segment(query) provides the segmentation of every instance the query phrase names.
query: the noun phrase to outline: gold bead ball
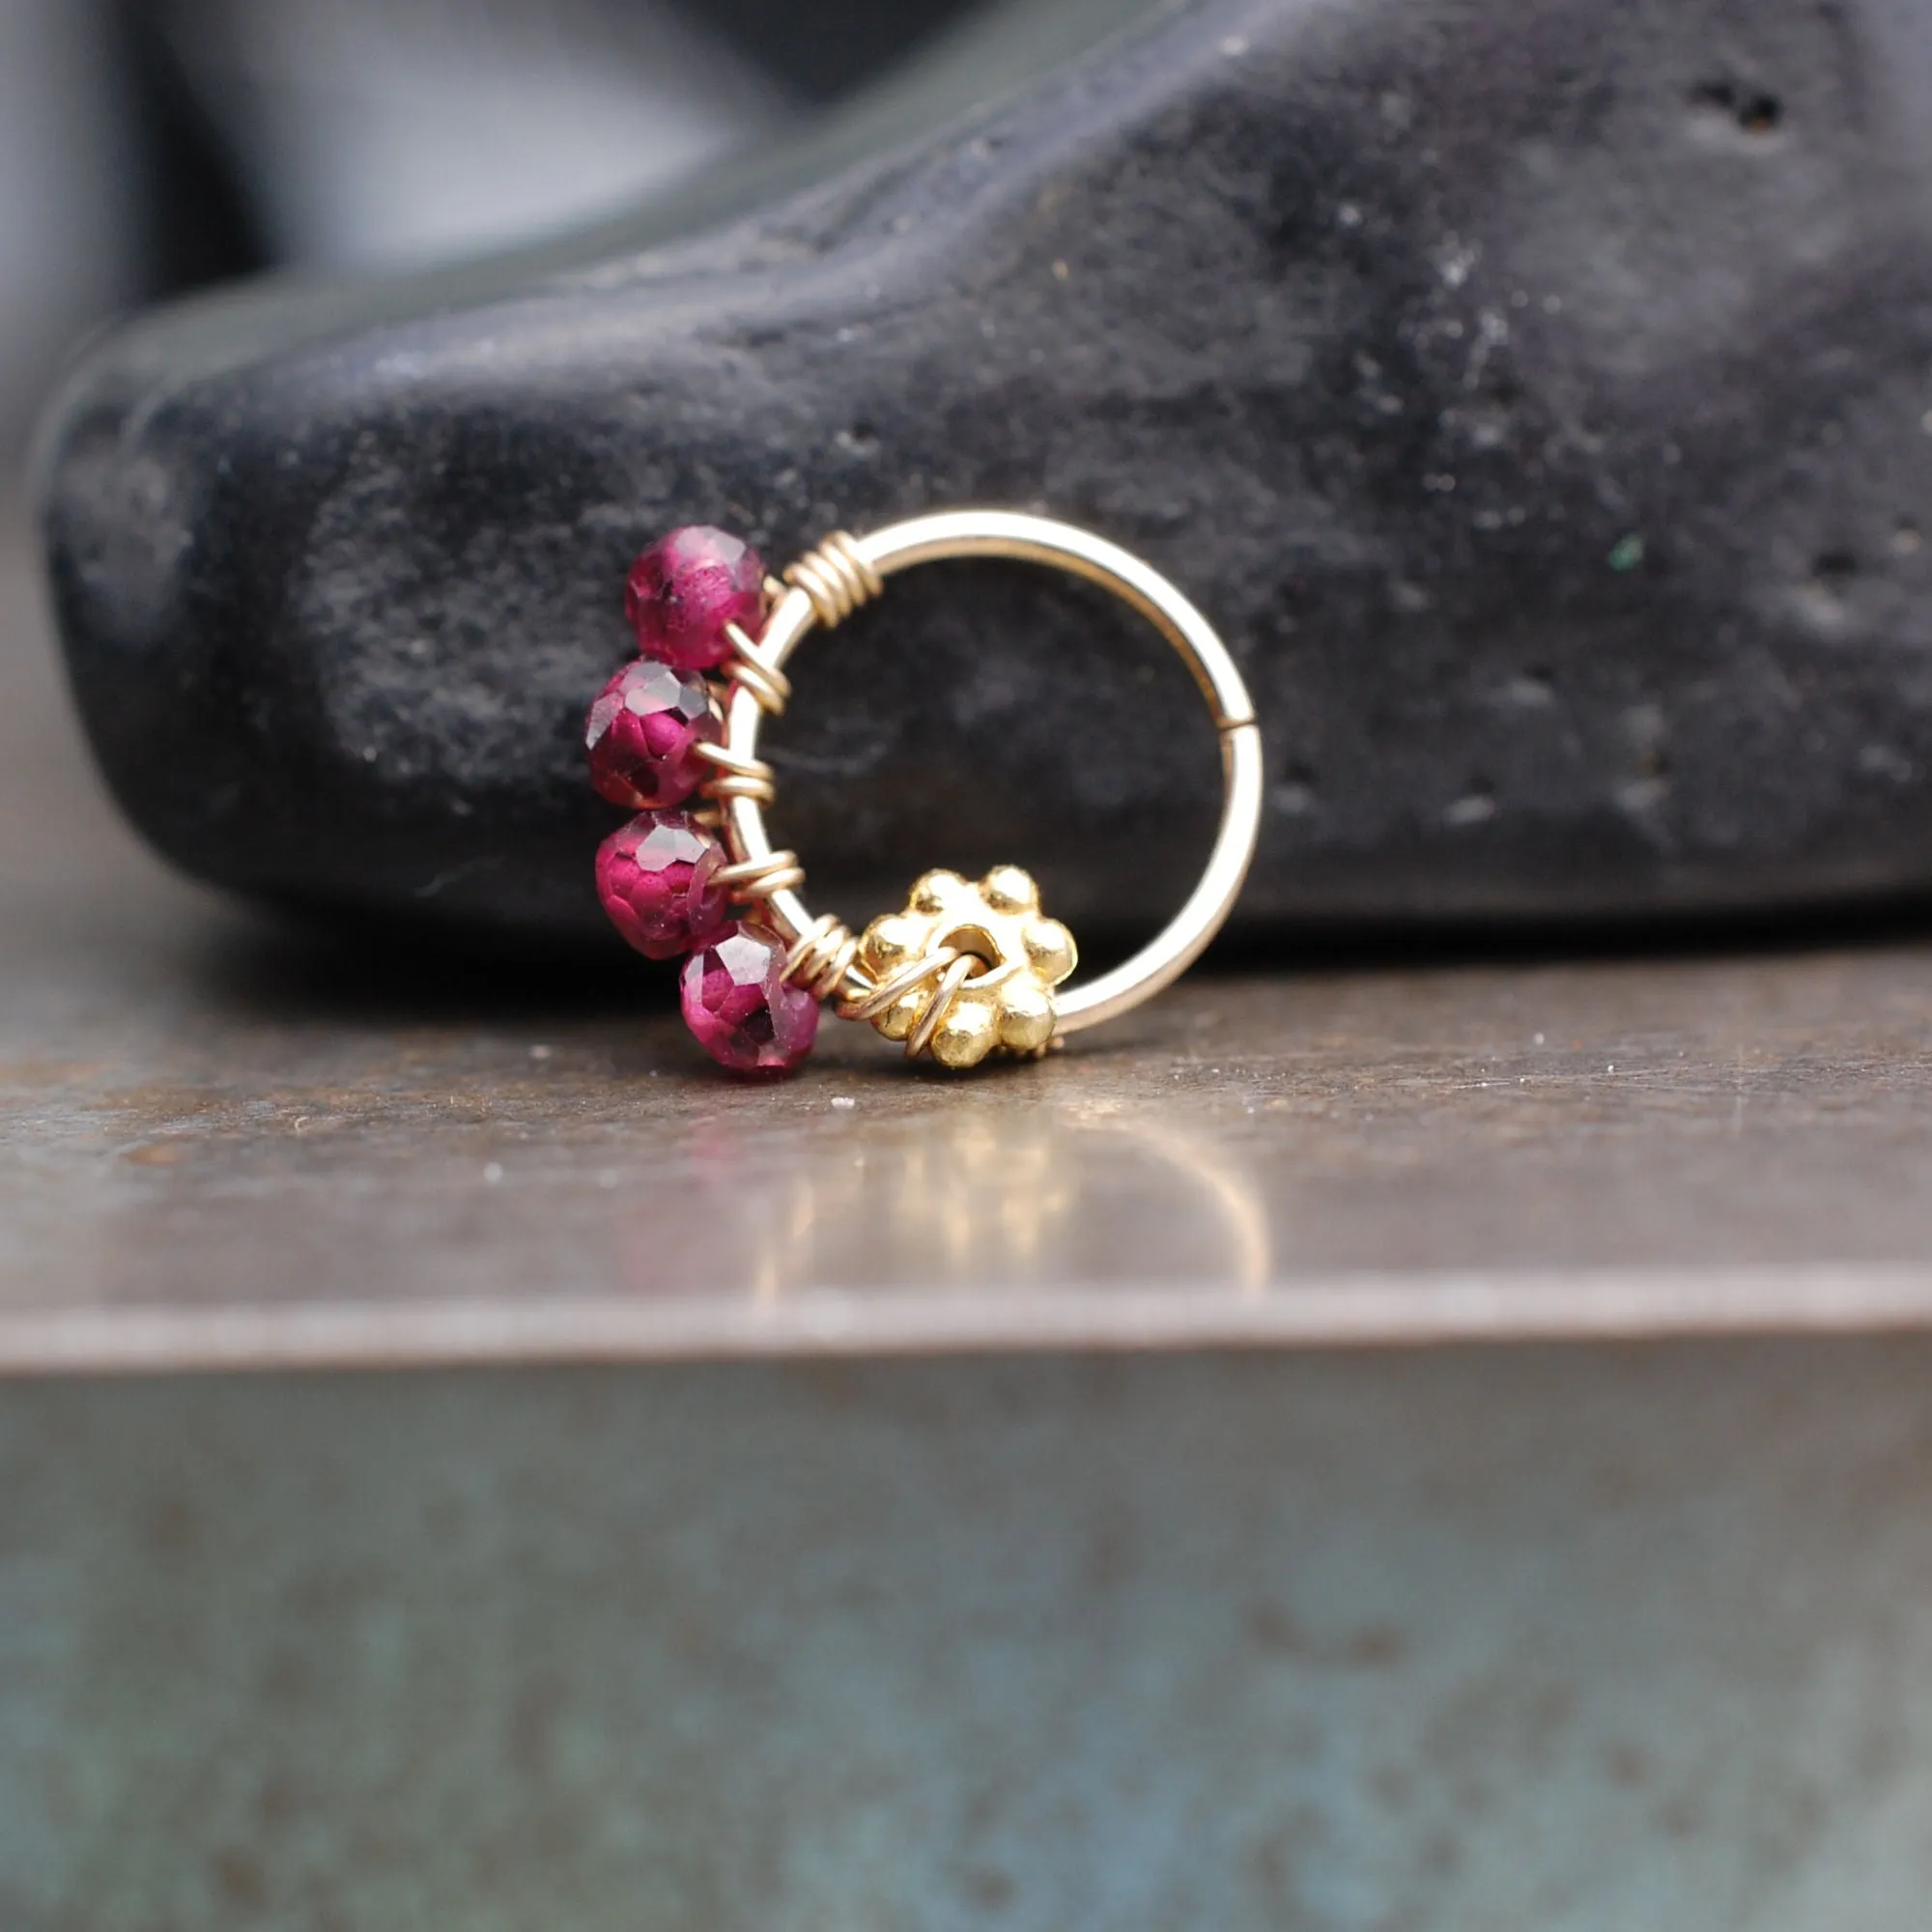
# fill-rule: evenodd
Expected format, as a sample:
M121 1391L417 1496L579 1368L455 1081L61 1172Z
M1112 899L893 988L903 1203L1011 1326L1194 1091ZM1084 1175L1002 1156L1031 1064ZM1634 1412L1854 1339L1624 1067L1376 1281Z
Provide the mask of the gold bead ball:
M1009 865L998 867L986 874L980 884L980 890L986 904L996 912L1012 913L1036 909L1038 904L1038 889L1029 873L1020 867Z
M999 1041L999 1019L992 1007L983 1001L956 1001L933 1035L930 1047L934 1059L949 1068L963 1069L980 1064Z
M916 954L924 939L923 924L902 914L892 914L876 919L867 929L862 942L862 953L868 967L883 974L903 965Z
M1014 1052L1030 1052L1045 1045L1053 1032L1056 1019L1055 1006L1050 994L1034 980L1019 976L1000 990L997 1011L1000 1043Z
M901 997L879 1016L875 1023L879 1032L887 1038L897 1041L904 1041L915 1029L923 1013L928 994L925 988L916 988Z
M1077 961L1077 952L1070 931L1058 920L1040 919L1028 923L1022 941L1030 963L1037 977L1049 985L1057 984L1071 973Z
M945 869L936 869L925 874L915 884L909 904L909 912L930 916L944 912L951 905L972 895L972 889L960 874Z

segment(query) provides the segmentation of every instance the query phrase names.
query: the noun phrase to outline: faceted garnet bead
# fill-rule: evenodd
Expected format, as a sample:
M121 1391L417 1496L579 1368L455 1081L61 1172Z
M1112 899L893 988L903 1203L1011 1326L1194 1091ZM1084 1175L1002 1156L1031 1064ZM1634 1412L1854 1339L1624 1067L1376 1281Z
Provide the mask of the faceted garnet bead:
M696 747L720 740L722 725L703 679L662 663L639 660L616 674L596 699L588 714L585 739L593 786L604 798L638 810L676 806L694 792L708 774Z
M709 526L684 526L672 531L638 557L628 580L626 606L642 655L685 670L705 670L723 664L732 652L725 625L735 623L756 637L764 607L764 566L756 552L730 533Z
M729 924L728 894L714 878L724 859L716 838L683 811L660 810L643 813L606 839L599 849L595 869L599 893L610 919L629 944L649 958L668 959L705 944Z
M795 1070L810 1051L817 1030L820 1008L810 993L781 978L787 949L778 935L753 923L736 923L693 954L682 971L681 997L685 1019L699 1042L718 1064L741 1072L778 1075Z

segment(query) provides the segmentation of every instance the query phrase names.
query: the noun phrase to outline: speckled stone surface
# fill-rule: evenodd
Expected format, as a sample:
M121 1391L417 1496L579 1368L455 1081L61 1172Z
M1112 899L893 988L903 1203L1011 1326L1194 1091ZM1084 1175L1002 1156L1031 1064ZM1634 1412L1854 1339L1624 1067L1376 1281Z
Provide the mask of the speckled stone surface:
M588 859L609 821L582 780L582 708L628 651L621 586L636 550L671 523L716 521L781 558L827 528L974 500L1050 508L1141 549L1218 618L1254 684L1269 749L1268 823L1241 921L1656 915L1916 894L1932 882L1932 249L1927 249L1932 21L1906 1L1353 0L1206 0L1163 11L984 106L940 63L837 128L630 224L528 257L388 288L263 290L135 324L93 351L51 414L41 475L47 547L71 674L95 747L123 805L190 872L252 894L384 919L441 912L559 940L599 926ZM779 836L805 853L821 897L857 921L930 865L1028 864L1068 921L1149 918L1172 905L1205 848L1215 782L1210 735L1159 649L1087 597L992 568L923 574L797 663L801 698L777 740Z

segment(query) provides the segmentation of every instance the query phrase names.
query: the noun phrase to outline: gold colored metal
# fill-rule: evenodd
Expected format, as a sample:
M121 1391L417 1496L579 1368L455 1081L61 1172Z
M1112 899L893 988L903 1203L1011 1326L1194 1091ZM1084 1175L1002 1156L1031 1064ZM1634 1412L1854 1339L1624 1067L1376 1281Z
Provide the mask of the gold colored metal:
M840 1002L839 1016L877 1024L906 996L942 976L960 954L955 949L941 947L920 955L902 969L875 985L864 998L848 997ZM888 1037L905 1037L917 1021L919 1010L917 1002L894 1022L896 1032L882 1026Z
M935 1007L990 1012L991 980L1012 963L956 944L923 949L882 983L842 923L811 914L799 896L805 875L794 854L773 849L762 814L771 794L761 786L731 784L754 767L761 717L783 706L782 666L812 628L834 626L882 590L886 578L916 565L954 557L1001 557L1046 564L1095 582L1120 597L1155 626L1187 664L1212 712L1220 738L1225 790L1219 828L1207 869L1175 919L1149 946L1115 970L1063 995L1046 988L1053 1010L1042 1045L1124 1012L1172 982L1200 955L1231 912L1252 860L1264 796L1261 738L1245 686L1233 660L1208 621L1176 586L1130 553L1078 527L1023 513L965 509L917 518L861 537L836 531L787 569L758 640L734 636L722 775L704 788L722 807L724 836L733 863L718 875L738 896L763 899L768 922L790 946L787 976L824 997L839 994L841 1013L872 1018L892 1037L909 1039ZM924 1036L936 1059L971 1052L965 1033L951 1035L943 1012ZM961 1065L1006 1041L991 1037ZM905 980L883 1007L878 996Z
M712 875L716 883L728 889L731 897L741 900L770 899L781 893L795 892L804 883L805 873L792 851L767 851L755 859L738 861L721 867ZM726 806L727 828L729 810Z
M703 796L713 800L734 797L751 798L762 804L770 804L775 796L773 769L768 763L720 744L700 743L692 748L695 754L719 768L719 774L703 785Z
M1057 1011L1053 989L1074 970L1078 953L1068 928L1041 913L1037 889L1030 875L1016 867L1003 865L976 883L945 869L928 872L915 885L905 911L875 919L859 943L859 963L874 981L874 991L840 1011L870 1020L889 1037L905 1039L909 1058L926 1051L948 1067L971 1067L995 1050L1033 1057L1044 1052L1056 1030Z
M975 962L971 955L956 955L944 971L924 1010L906 1037L906 1056L915 1059L932 1047L941 1064L962 1070L983 1059L993 1044L982 1008L969 1008L963 1012L955 1011L959 992L973 974ZM943 1026L947 1028L947 1046L935 1049L935 1039Z
M838 997L846 983L858 948L858 941L840 922L829 915L821 917L790 949L783 967L784 978L808 988L815 997L824 1000Z
M791 693L790 681L778 667L762 654L757 643L736 623L726 623L724 633L732 646L732 654L724 667L732 684L750 691L760 708L770 715L782 714Z
M883 591L883 577L860 544L845 531L834 531L816 548L786 568L784 582L806 593L819 625L829 629Z

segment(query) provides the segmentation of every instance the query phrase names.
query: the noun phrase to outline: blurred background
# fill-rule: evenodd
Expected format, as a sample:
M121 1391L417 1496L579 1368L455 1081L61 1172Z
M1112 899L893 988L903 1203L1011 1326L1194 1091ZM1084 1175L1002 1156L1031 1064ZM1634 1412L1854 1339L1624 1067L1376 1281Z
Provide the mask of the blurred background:
M781 0L0 0L0 453L15 460L46 384L91 326L124 308L266 269L384 270L490 249L611 213L858 88L970 10L971 0L843 0L835 8Z

